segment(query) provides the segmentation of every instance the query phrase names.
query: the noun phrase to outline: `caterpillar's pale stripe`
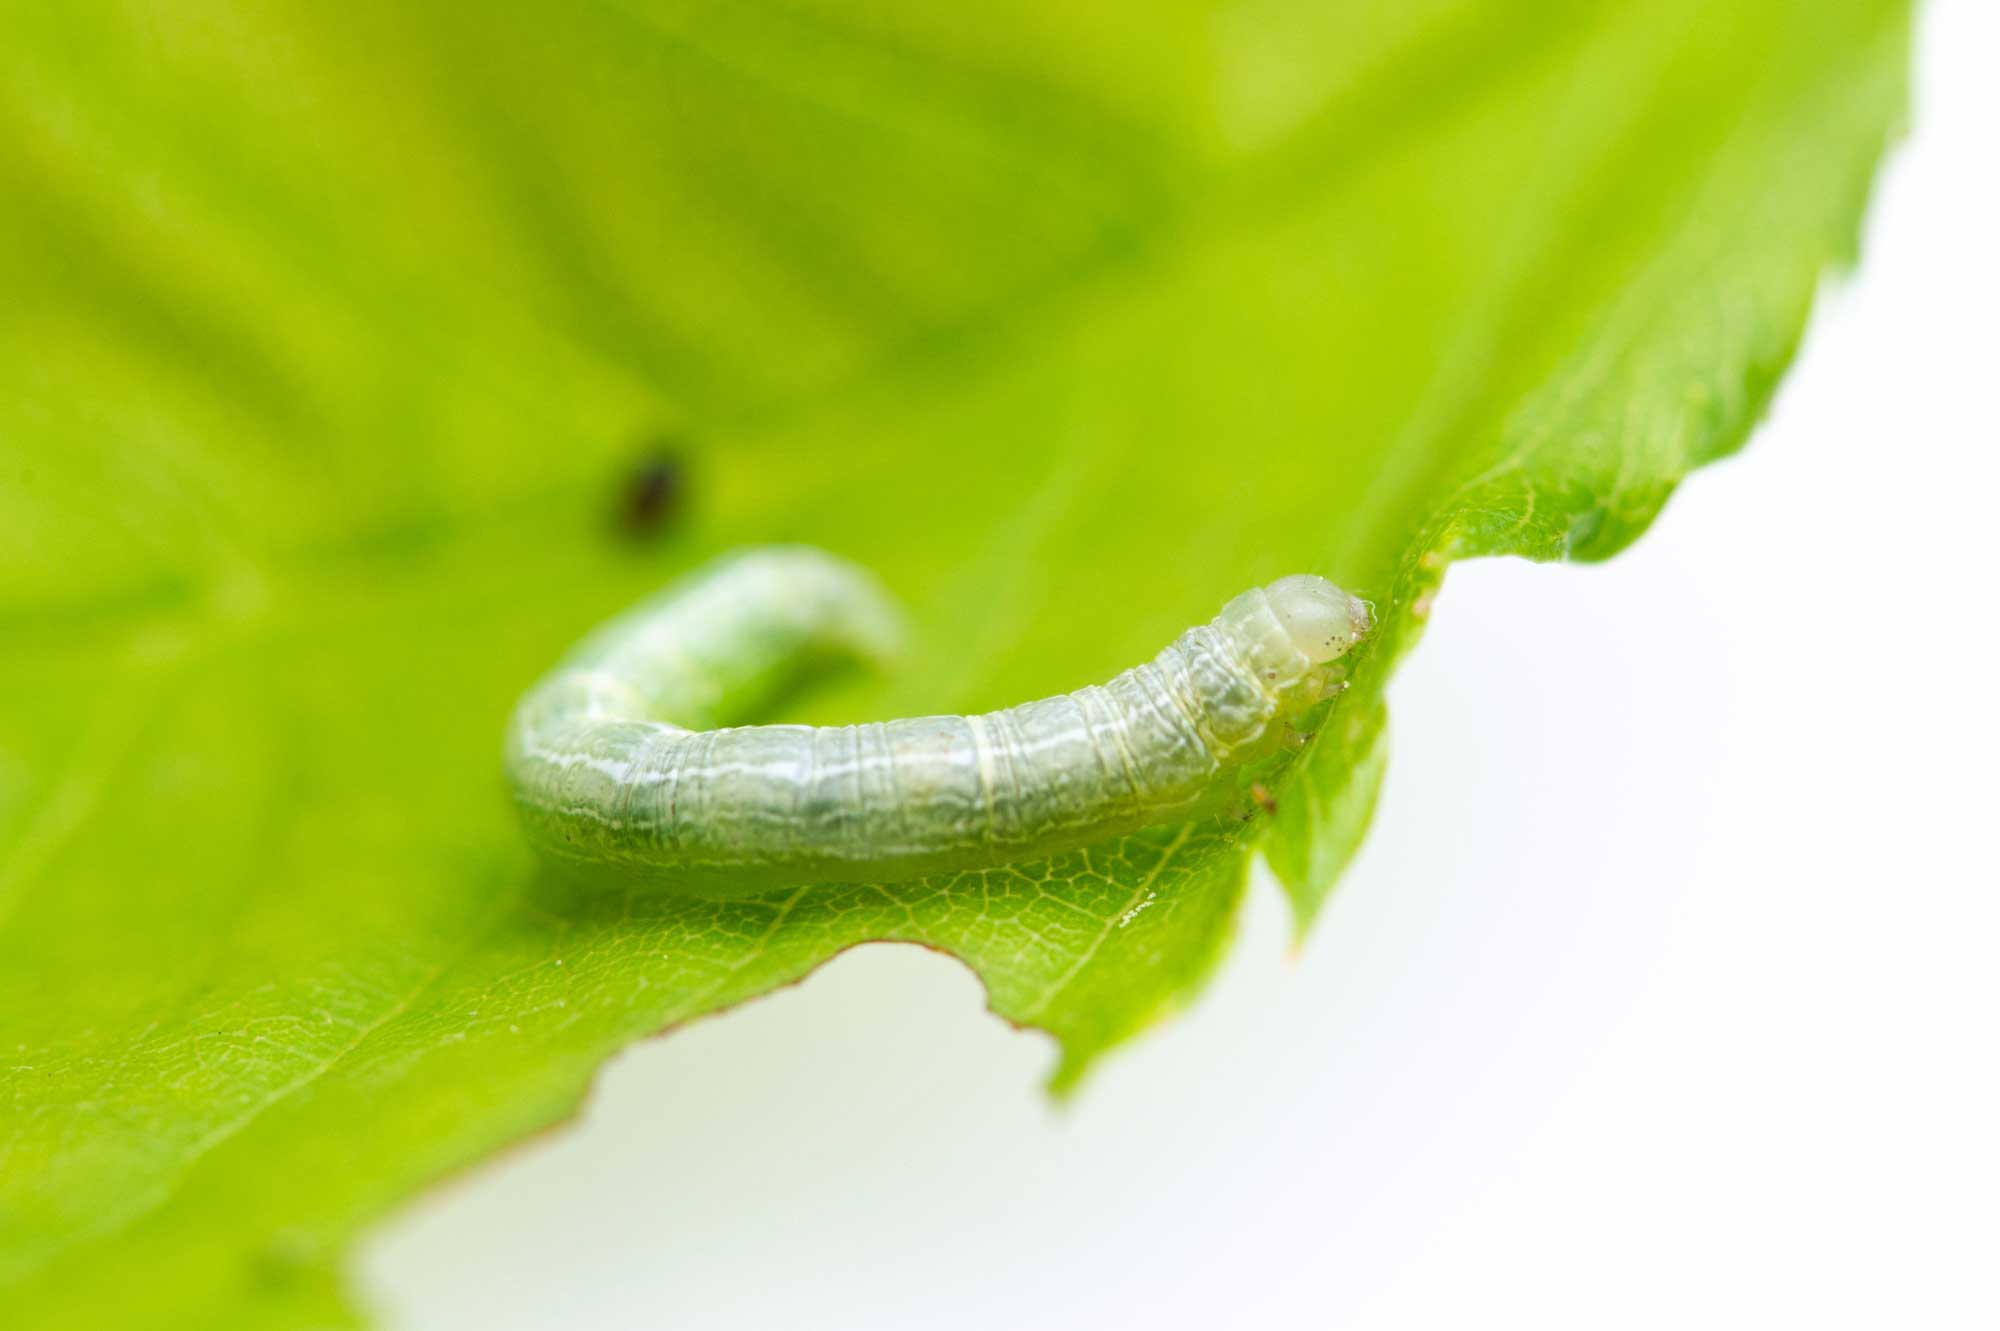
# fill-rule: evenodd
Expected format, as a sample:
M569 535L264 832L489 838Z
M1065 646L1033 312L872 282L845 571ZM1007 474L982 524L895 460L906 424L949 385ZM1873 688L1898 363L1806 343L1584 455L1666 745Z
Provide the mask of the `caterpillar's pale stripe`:
M765 548L727 557L599 628L521 700L509 731L506 768L530 836L546 854L574 866L703 896L734 896L812 882L885 882L1044 857L1159 823L1184 820L1241 804L1252 768L1276 755L1295 719L1336 690L1341 657L1370 629L1369 607L1318 577L1298 574L1234 597L1211 622L1185 632L1155 658L1101 685L975 717L936 716L852 726L739 725L816 667L842 659L881 659L893 653L898 635L894 607L867 572L811 548Z

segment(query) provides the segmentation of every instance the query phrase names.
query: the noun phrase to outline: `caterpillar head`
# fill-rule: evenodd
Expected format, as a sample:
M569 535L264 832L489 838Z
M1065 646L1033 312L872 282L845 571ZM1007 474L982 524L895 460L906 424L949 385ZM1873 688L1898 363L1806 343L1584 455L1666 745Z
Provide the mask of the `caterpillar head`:
M1264 589L1270 609L1288 634L1294 647L1316 668L1332 662L1349 652L1373 627L1372 609L1368 603L1350 595L1322 577L1301 573L1276 580Z

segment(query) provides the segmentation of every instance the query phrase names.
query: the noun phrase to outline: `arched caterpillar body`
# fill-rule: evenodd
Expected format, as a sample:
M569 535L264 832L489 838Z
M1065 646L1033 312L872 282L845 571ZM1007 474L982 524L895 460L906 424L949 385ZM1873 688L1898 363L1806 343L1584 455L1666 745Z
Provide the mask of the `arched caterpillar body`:
M813 882L887 882L1044 857L1150 826L1219 811L1243 800L1248 767L1276 754L1293 720L1337 688L1337 662L1370 628L1369 607L1319 577L1298 574L1234 597L1211 622L1188 630L1151 660L1100 685L978 716L936 716L848 726L737 725L819 663L889 656L898 638L895 608L868 573L814 549L769 547L727 557L600 627L519 702L509 731L506 770L531 838L551 858L593 872L700 896L737 896Z

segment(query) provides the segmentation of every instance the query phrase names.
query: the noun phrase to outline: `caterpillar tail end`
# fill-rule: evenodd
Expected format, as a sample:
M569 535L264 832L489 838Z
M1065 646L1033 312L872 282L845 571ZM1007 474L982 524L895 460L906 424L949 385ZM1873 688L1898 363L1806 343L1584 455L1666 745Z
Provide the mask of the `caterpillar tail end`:
M902 607L873 574L857 565L845 564L843 571L847 584L841 631L847 649L855 659L877 670L893 669L902 663L909 649L909 627Z
M744 550L717 566L727 571L734 607L748 602L759 612L795 624L818 648L880 669L896 666L907 650L908 628L901 607L872 571L841 557L808 546L776 546ZM750 586L759 589L755 597L744 594Z

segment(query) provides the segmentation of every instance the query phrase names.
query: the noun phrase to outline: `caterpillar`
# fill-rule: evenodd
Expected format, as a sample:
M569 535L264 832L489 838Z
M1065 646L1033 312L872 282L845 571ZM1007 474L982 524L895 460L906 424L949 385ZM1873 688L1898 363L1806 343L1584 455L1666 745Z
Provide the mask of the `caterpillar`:
M1138 830L1242 806L1255 766L1278 755L1297 718L1341 688L1339 662L1371 629L1371 607L1315 575L1293 575L1232 598L1212 621L1186 631L1153 659L1102 684L982 715L924 717L850 726L739 725L817 669L843 662L886 662L899 649L900 619L888 595L866 570L809 547L769 547L726 556L599 627L521 699L508 726L506 774L530 840L546 857L578 871L704 897L728 897L811 883L889 882L1040 858Z

